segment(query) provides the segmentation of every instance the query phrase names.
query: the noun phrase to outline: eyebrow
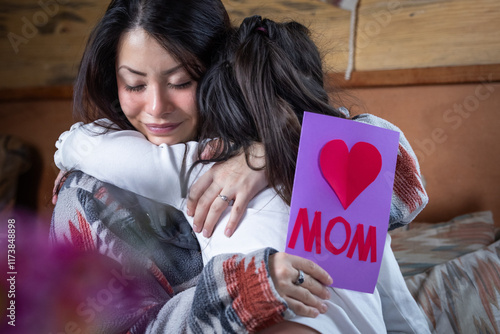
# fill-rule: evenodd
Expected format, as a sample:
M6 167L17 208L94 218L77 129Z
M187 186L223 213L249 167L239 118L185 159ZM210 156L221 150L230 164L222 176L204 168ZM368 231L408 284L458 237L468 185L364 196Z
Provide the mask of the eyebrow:
M178 65L172 68L161 72L161 74L162 76L169 75L177 71L182 68L183 68L183 65L181 64ZM129 72L142 76L147 76L147 74L133 69L126 65L121 65L118 69L118 71L123 68L123 69L127 69Z

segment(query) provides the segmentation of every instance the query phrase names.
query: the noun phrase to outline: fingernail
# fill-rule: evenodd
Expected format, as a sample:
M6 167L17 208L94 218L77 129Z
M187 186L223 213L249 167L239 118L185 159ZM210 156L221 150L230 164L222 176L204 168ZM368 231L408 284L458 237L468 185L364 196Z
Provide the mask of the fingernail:
M321 313L326 313L326 312L328 308L326 304L322 304L321 307Z
M207 229L203 229L203 235L206 239L207 238L209 237L209 233Z
M232 230L229 228L228 227L225 231L225 235L226 237L230 237L232 234Z
M333 284L333 280L331 276L328 276L328 279L329 285Z
M199 233L200 231L200 230L199 226L195 225L193 225L193 230L195 233Z
M321 313L316 309L314 309L312 317L315 318Z
M331 295L330 291L327 289L326 292L326 298L323 299L330 299Z
M191 217L192 215L189 209L188 208L186 212L187 214L187 215Z

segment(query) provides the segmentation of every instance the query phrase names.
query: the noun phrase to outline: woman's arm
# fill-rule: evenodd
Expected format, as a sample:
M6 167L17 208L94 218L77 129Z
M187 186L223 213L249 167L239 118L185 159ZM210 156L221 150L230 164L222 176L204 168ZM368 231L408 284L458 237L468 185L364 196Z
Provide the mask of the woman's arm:
M265 249L247 255L235 254L226 254L215 257L204 268L197 286L186 290L175 296L161 308L157 315L148 324L146 333L164 333L174 329L187 333L196 332L210 333L233 332L255 332L294 317L290 309L303 316L314 317L320 313L317 309L298 302L295 298L303 292L304 288L299 288L291 283L292 275L287 270L294 270L291 264L289 267L281 265L284 258L291 263L298 259L294 264L298 266L305 263L304 268L308 267L309 261L282 253L275 253L270 249ZM275 289L278 276L270 277L277 272L282 276L282 291ZM310 295L311 303L320 304L316 297ZM280 270L272 269L268 272L267 268L280 267ZM301 327L296 323L291 325ZM323 288L318 283L319 289Z
M396 165L393 194L392 198L389 227L390 230L403 226L409 223L421 212L428 202L429 199L424 187L424 183L420 171L418 160L410 144L400 129L391 123L379 117L369 114L363 114L353 117L353 120L400 132L398 155Z
M70 243L78 249L86 251L97 251L121 263L126 262L146 266L146 270L135 270L146 274L137 276L124 270L117 270L124 275L125 284L141 289L133 293L134 303L116 300L109 304L110 309L99 313L109 315L101 325L108 333L131 328L131 333L147 331L154 333L162 327L194 333L200 328L205 332L215 332L214 328L231 328L239 333L267 327L292 315L288 307L298 314L313 316L317 314L320 303L318 296L327 299L326 290L322 284L330 284L328 274L308 260L282 253L277 253L269 248L260 250L247 255L226 254L215 257L203 269L202 275L196 278L197 273L192 273L192 263L198 261L192 256L199 253L184 250L184 258L176 260L183 265L173 268L164 266L175 255L170 251L155 256L158 261L152 261L148 258L144 258L145 250L139 243L131 248L131 240L136 240L144 229L139 227L146 222L136 220L137 215L128 209L129 205L116 201L106 185L80 172L75 172L65 181L53 216L51 228L51 239L53 243ZM307 281L299 287L291 283L297 274L297 269L303 269L307 276ZM155 241L154 237L145 235L141 238L149 243ZM173 269L177 270L173 277L163 275ZM142 278L135 285L134 276ZM186 277L180 281L178 277Z

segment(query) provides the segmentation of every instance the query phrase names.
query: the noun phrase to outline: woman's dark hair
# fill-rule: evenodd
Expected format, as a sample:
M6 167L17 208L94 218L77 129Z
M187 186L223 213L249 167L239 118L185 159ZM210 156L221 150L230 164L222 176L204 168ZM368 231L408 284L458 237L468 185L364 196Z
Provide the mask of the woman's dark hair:
M244 151L248 161L251 145L256 142L261 142L265 149L265 171L269 183L286 202L290 203L300 136L301 126L304 111L341 117L346 117L329 104L329 97L324 88L321 56L306 27L296 22L278 23L255 16L244 20L240 27L228 40L225 51L199 84L198 97L200 113L199 129L201 144L198 151L203 152L208 142L202 139L218 138L217 147L213 151L218 153L210 161L222 161Z
M117 49L121 36L125 33L137 28L142 28L170 53L173 57L183 65L194 80L199 80L210 65L216 51L220 49L226 39L226 35L230 28L229 16L220 0L112 0L103 17L94 29L91 34L82 58L74 89L74 102L73 115L76 120L91 122L101 118L109 118L122 129L134 129L126 119L119 104L116 80L115 64L117 55Z

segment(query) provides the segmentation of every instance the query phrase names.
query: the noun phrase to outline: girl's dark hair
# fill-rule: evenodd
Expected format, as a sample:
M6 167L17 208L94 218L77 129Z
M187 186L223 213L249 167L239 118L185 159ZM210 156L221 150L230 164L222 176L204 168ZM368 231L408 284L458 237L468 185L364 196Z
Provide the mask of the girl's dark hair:
M228 40L225 51L199 84L198 97L200 113L199 129L201 144L198 148L201 154L208 142L202 139L219 138L216 148L212 148L217 154L210 161L222 161L244 151L248 161L251 145L255 142L263 143L265 150L265 171L269 183L286 202L290 204L302 121L304 111L341 117L346 117L329 104L329 97L324 88L321 56L306 27L296 22L278 23L255 16L244 20L240 27Z
M73 115L76 120L91 122L101 118L109 118L122 129L134 129L126 119L119 104L116 80L115 65L119 40L123 34L137 28L142 28L170 53L175 59L181 63L195 80L199 80L210 65L214 55L226 39L226 34L230 29L230 20L221 0L112 0L103 17L91 33L81 62L74 89L74 100Z

